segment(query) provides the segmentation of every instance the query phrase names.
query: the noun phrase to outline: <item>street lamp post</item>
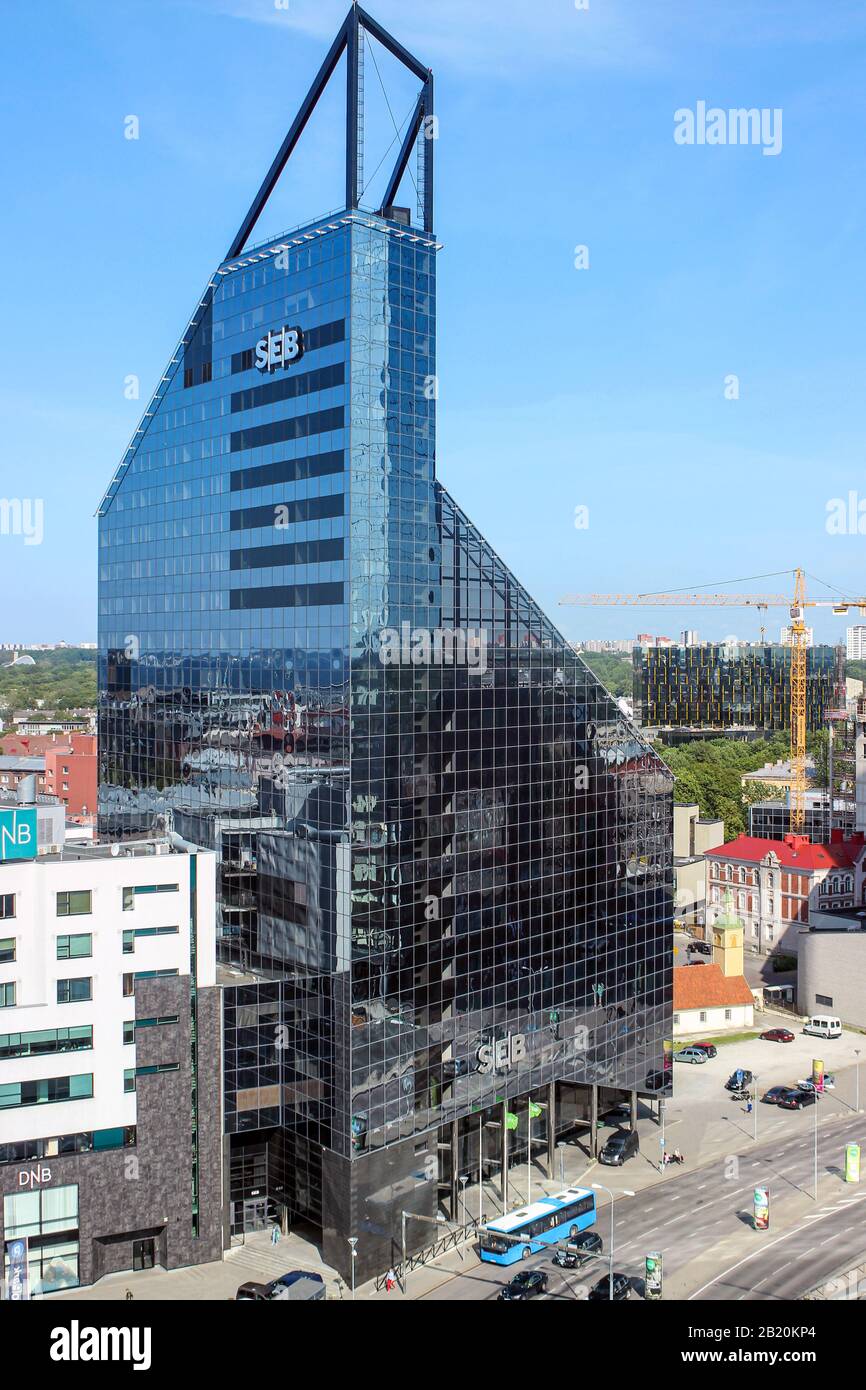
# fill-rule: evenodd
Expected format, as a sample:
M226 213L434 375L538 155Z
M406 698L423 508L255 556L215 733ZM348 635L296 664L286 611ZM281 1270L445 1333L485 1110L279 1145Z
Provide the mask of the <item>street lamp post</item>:
M814 1113L815 1117L814 1124L813 1157L814 1175L814 1199L817 1204L818 1198L818 1108L820 1101L821 1092L815 1091L815 1098Z
M565 1143L561 1141L556 1145L559 1152L560 1165L560 1183L563 1188L565 1185L564 1157Z
M600 1183L591 1183L593 1190L604 1190L610 1198L610 1230L609 1253L609 1301L613 1301L614 1246L614 1209L615 1197L611 1189ZM625 1189L618 1195L631 1197L635 1195L633 1191Z
M666 1102L664 1098L659 1098L659 1120L661 1128L660 1143L660 1148L659 1171L662 1171L664 1166Z
M459 1177L461 1188L461 1195L464 1219L464 1231L468 1224L468 1215L466 1205L466 1199L465 1194L469 1176L464 1174Z
M352 1300L355 1301L356 1294L355 1275L356 1247L358 1242L357 1238L352 1237L348 1239L351 1250L351 1292Z
M759 1078L757 1072L753 1076L753 1100L752 1105L753 1111L754 1133L754 1142L757 1142L758 1132L757 1133L758 1111L758 1088L757 1083Z
M860 1110L860 1073L859 1069L860 1065L859 1059L861 1054L861 1049L855 1049L854 1054L857 1059L855 1071L855 1079L856 1090L855 1108L858 1114Z

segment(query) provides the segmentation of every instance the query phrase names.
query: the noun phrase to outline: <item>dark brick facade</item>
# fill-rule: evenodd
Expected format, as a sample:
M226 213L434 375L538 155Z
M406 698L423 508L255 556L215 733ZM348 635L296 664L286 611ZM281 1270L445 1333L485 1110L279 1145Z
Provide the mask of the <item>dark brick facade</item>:
M191 1102L192 1084L190 984L189 976L138 981L135 1000L135 1018L177 1014L179 1024L138 1030L135 1062L139 1066L178 1062L178 1070L137 1078L137 1144L129 1149L44 1159L30 1164L0 1166L0 1197L27 1190L19 1184L19 1174L37 1168L50 1169L49 1187L79 1184L79 1238L80 1284L89 1285L109 1273L133 1269L133 1239L154 1237L156 1262L169 1269L221 1259L223 1247L221 1076L221 1004L219 988L213 987L198 991L198 1053L199 1235L193 1235ZM58 1106L56 1132L63 1132L62 1108ZM4 1236L0 1202L0 1240Z

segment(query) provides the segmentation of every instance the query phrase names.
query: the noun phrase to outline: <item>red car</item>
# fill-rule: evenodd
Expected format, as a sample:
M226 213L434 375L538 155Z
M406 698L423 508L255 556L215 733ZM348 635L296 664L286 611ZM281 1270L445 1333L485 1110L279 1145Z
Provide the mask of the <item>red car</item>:
M775 1028L765 1032L760 1035L761 1039L774 1042L789 1043L794 1041L794 1034L788 1030L781 1028Z

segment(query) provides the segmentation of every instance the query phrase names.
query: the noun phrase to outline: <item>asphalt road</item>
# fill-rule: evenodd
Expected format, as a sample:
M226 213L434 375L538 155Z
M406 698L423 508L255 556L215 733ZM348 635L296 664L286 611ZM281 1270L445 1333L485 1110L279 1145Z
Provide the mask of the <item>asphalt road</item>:
M866 1116L843 1114L841 1118L823 1119L818 1130L819 1203L812 1205L813 1181L814 1108L780 1114L771 1139L753 1146L738 1139L738 1151L694 1171L681 1170L630 1198L620 1195L614 1207L615 1268L633 1277L635 1296L641 1295L644 1254L657 1249L663 1253L666 1287L690 1268L698 1271L675 1296L705 1299L793 1299L839 1269L850 1254L850 1265L858 1263L866 1251L866 1237L860 1216L866 1192L842 1182L843 1151L846 1142L866 1140ZM509 1268L478 1261L473 1252L466 1252L467 1269L424 1297L433 1300L494 1300L500 1288L518 1268L539 1267L550 1273L550 1299L584 1297L589 1286L606 1273L610 1239L610 1206L600 1207L597 1228L605 1242L605 1256L580 1272L559 1272L547 1252ZM754 1184L767 1183L771 1190L771 1230L754 1232L751 1219ZM586 1178L624 1189L628 1184L628 1164L622 1169L593 1169ZM727 1260L724 1247L735 1246ZM818 1105L828 1106L831 1098L823 1098Z

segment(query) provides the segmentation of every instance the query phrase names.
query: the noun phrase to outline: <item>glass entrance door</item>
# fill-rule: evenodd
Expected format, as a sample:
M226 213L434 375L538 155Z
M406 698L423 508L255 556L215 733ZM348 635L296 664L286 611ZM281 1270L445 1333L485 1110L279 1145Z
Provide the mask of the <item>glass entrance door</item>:
M133 1241L133 1267L134 1271L153 1269L155 1261L155 1242L153 1238L147 1238Z

